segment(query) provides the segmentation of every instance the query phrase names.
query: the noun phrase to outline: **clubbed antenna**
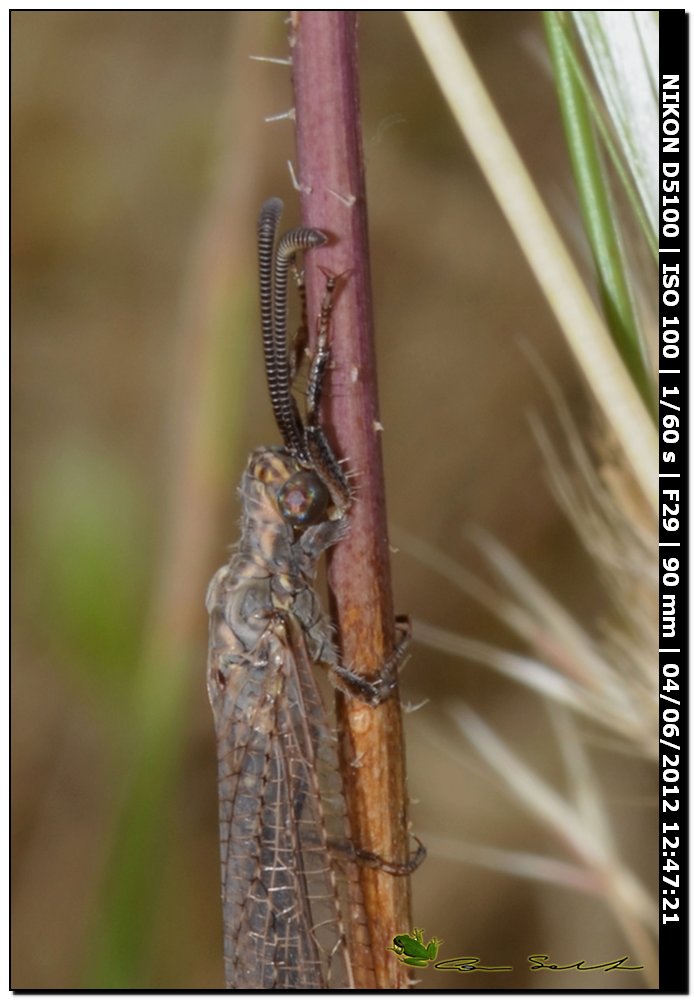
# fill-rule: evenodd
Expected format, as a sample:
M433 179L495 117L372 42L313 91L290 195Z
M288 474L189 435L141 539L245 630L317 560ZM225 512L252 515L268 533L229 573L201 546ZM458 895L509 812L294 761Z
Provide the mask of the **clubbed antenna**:
M287 340L287 274L297 251L310 249L326 242L326 236L318 230L301 227L290 231L282 237L275 253L276 234L283 207L281 199L273 198L265 202L260 212L258 224L258 249L261 319L266 375L272 408L279 431L288 450L303 462L308 460L304 440L304 428L291 389L292 377Z
M271 198L262 205L258 221L258 256L261 322L266 375L270 389L270 394L273 399L273 412L275 408L272 387L276 382L275 345L273 331L274 267L274 251L277 229L283 209L283 202L277 198Z
M287 448L303 462L309 462L304 439L304 429L291 389L292 378L287 337L287 291L288 273L297 252L309 250L325 243L328 238L319 230L301 227L288 231L281 239L275 255L274 274L273 329L274 353L274 378L271 382L268 374L268 385L275 418Z

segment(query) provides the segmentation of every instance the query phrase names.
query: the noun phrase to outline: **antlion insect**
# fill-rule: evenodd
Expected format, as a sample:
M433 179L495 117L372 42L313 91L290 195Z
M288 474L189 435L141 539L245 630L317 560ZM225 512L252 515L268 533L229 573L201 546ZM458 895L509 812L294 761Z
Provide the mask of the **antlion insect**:
M346 475L331 450L318 418L318 405L329 354L328 335L336 277L327 276L316 345L309 371L305 420L301 416L291 387L299 360L287 346L287 279L297 251L322 245L327 239L320 231L300 227L285 234L275 247L282 202L272 198L261 209L258 228L261 316L266 373L272 408L285 445L253 451L241 481L242 514L241 539L231 559L211 580L206 601L210 624L207 682L217 735L225 973L227 989L354 988L356 964L371 963L356 864L380 864L395 875L411 871L424 853L421 847L410 865L389 865L353 846L347 825L335 741L312 670L314 663L327 666L337 686L375 705L393 693L398 665L407 641L405 626L396 652L374 684L341 665L313 585L319 556L346 535L352 495ZM364 944L354 956L347 949L348 924Z

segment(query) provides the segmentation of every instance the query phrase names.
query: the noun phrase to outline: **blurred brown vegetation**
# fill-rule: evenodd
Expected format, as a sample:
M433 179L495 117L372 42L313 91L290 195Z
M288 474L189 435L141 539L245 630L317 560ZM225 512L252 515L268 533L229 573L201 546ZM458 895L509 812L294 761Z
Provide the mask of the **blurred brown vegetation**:
M277 439L263 385L256 309L255 214L263 198L276 193L286 201L288 224L297 218L286 162L293 157L291 122L262 120L291 107L289 68L250 60L249 55L286 56L285 28L280 12L16 12L12 13L13 663L12 985L16 988L217 988L222 979L214 748L204 681L206 641L205 586L236 535L236 484L248 449ZM554 501L526 416L532 410L552 427L555 413L521 345L532 345L581 419L586 402L563 341L469 151L465 148L401 17L397 12L361 15L362 94L386 475L393 542L401 526L483 573L465 528L482 524L504 542L587 624L600 613L602 597L592 567ZM553 775L547 720L536 699L481 667L415 646L403 676L403 700L428 704L406 718L413 826L491 845L554 853L558 846L505 795L463 748L445 713L447 697L465 698L530 759ZM444 940L445 957L466 953L518 968L513 986L556 987L527 975L525 956L539 949L565 961L614 959L626 951L610 915L590 897L433 857L414 876L414 923ZM535 13L457 13L457 23L540 188L580 257L584 252L539 18ZM488 614L402 551L393 560L398 610L509 647L516 642ZM645 780L640 770L596 749L600 766L621 789L612 817L630 863L642 870ZM429 971L427 985L460 988L461 977ZM428 738L432 727L451 743L448 754Z

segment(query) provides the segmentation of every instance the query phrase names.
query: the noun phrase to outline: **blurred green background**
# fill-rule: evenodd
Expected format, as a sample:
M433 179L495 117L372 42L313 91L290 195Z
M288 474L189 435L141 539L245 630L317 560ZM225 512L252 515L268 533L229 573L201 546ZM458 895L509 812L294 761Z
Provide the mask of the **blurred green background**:
M251 55L286 56L286 29L281 12L13 12L12 17L12 377L13 381L12 980L13 988L220 988L222 979L214 745L204 678L206 647L205 587L237 535L236 487L248 450L277 440L263 383L256 301L255 216L262 199L277 193L287 202L287 225L298 220L286 162L294 156L291 121L263 122L292 106L289 68L249 59ZM485 572L465 533L472 524L489 528L587 625L600 614L602 599L593 568L552 497L541 456L526 418L533 411L552 428L557 416L522 345L530 345L560 384L580 423L586 400L559 332L399 13L361 15L362 96L388 509L395 545L399 528L425 539L474 571ZM415 646L403 676L403 699L427 704L406 718L413 826L473 842L561 855L561 846L513 803L463 745L445 714L448 699L462 696L551 778L560 765L547 757L548 719L536 699L481 667ZM591 897L432 855L413 878L415 924L444 940L443 956L471 954L519 969L512 985L557 988L525 973L527 953L546 950L564 961L615 959L627 950L611 915ZM456 13L456 22L539 187L581 262L586 257L538 13ZM397 610L511 649L518 644L494 619L400 547L393 563ZM603 753L598 765L620 793L609 809L629 862L642 872L649 845L648 770ZM454 973L425 972L427 985L452 988L473 985ZM560 986L595 984L566 976Z

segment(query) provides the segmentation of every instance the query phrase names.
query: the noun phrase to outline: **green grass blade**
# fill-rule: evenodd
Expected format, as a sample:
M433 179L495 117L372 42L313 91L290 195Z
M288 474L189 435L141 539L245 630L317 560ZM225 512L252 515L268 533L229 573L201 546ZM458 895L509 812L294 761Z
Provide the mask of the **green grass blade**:
M633 306L625 257L615 223L615 212L598 144L590 108L570 55L570 46L560 12L548 11L545 15L545 22L568 144L585 224L596 267L607 322L617 347L644 401L653 410L653 387Z
M651 507L657 509L658 499L653 469L657 460L657 436L654 421L637 389L600 314L521 159L448 15L441 11L408 11L404 12L461 131L486 178L592 390L596 400L620 444Z
M572 15L601 94L610 123L619 143L623 161L631 176L648 223L650 237L657 245L658 205L658 145L654 140L659 126L658 93L658 21L656 11L573 11Z

